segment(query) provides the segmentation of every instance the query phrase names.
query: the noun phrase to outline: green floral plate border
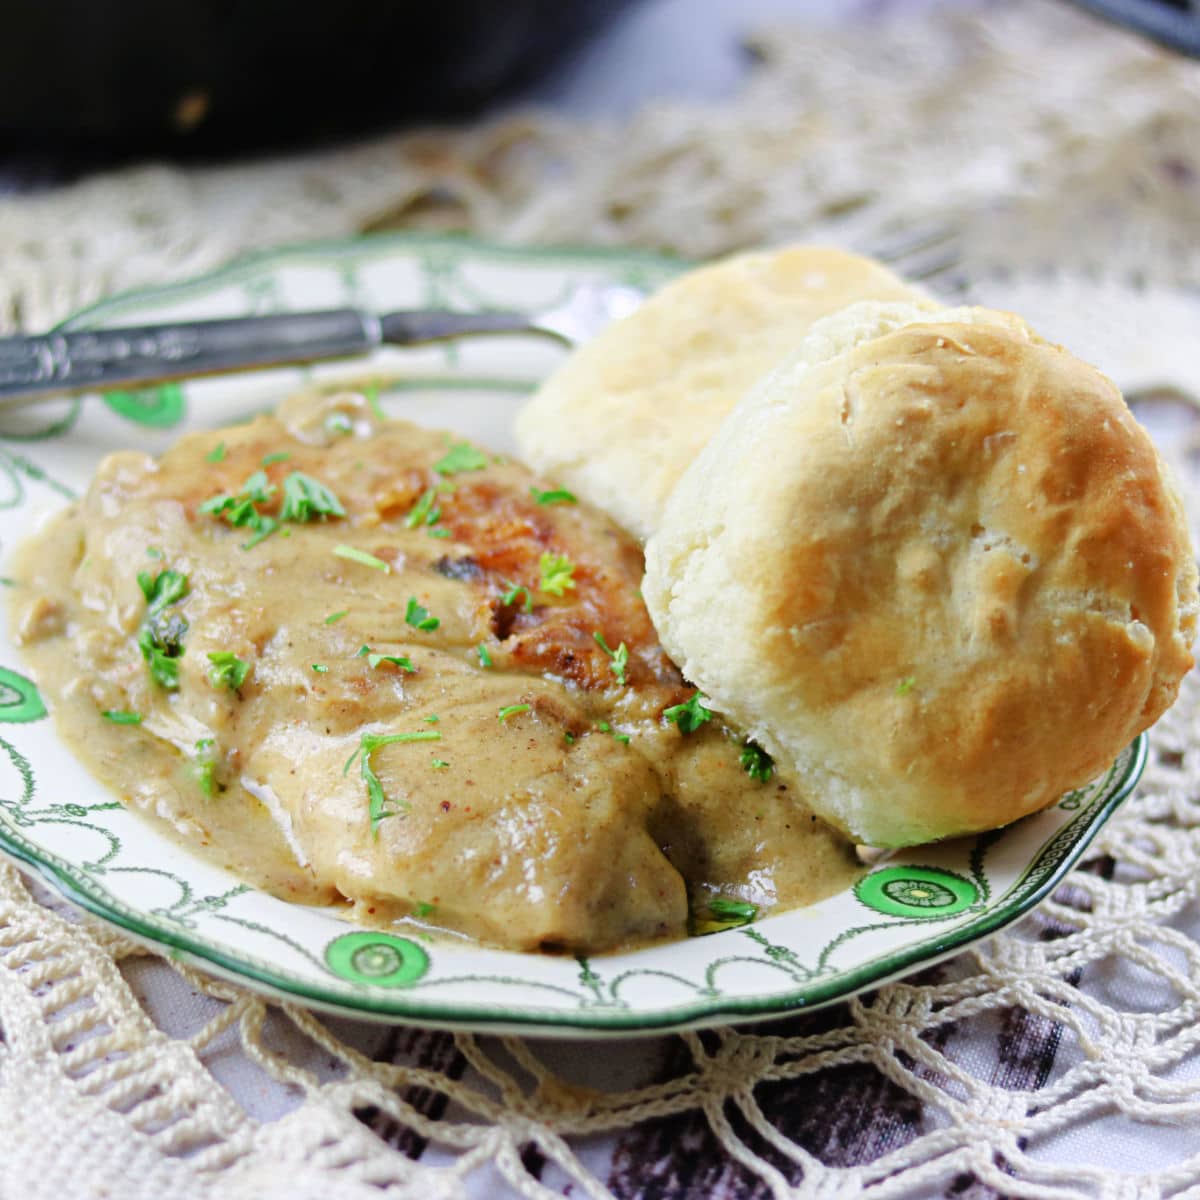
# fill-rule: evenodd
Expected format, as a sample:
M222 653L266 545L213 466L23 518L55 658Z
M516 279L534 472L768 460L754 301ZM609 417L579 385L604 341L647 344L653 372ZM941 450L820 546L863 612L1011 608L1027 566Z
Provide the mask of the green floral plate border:
M556 1036L627 1035L772 1017L833 1002L956 952L1021 917L1055 887L1139 778L1148 754L1144 735L1128 748L1102 778L1008 829L893 856L867 873L854 888L812 907L662 946L587 960L524 955L488 950L403 929L393 933L354 929L329 911L291 905L254 890L168 840L95 783L67 752L5 629L0 631L0 852L34 870L80 907L172 955L275 996L346 1015L447 1027L505 1029ZM0 426L0 594L21 584L7 574L12 546L45 514L82 490L102 455L135 444L158 452L185 430L239 420L300 386L334 386L348 380L375 387L388 412L430 425L447 426L507 452L512 414L524 395L558 361L559 351L529 339L491 339L412 352L382 351L368 362L276 370L57 403ZM67 321L70 328L339 305L536 308L552 303L585 278L652 288L683 269L678 260L616 251L504 248L458 238L396 235L286 248L249 257L202 279L108 299Z

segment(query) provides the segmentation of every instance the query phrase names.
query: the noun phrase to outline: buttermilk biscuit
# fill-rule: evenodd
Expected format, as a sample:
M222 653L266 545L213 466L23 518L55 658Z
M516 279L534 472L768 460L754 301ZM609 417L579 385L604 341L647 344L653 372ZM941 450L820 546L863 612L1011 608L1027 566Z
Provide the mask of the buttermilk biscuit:
M665 501L681 474L745 391L788 356L817 320L857 300L903 301L933 307L923 294L874 261L829 248L795 247L731 258L681 276L575 353L540 389L519 414L516 429L522 457L539 471L603 509L643 539L656 529Z
M646 601L666 649L717 709L793 771L814 810L861 841L887 847L1002 826L1090 780L1171 704L1189 667L1197 614L1197 572L1181 506L1154 448L1109 380L1009 315L977 309L926 315L867 304L818 325L797 355L746 397L684 473L647 548Z

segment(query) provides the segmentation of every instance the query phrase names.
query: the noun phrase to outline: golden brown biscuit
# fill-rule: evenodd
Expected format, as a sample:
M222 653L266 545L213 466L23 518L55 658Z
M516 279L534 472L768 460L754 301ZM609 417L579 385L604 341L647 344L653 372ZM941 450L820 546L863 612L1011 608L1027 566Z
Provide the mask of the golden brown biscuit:
M1181 506L1155 450L1109 379L1060 348L1042 341L1014 316L980 310L951 311L894 328L869 304L817 327L799 353L737 407L683 476L648 547L644 596L667 650L718 709L797 773L813 809L864 842L897 846L999 826L1041 808L1103 771L1123 747L1171 704L1189 667L1197 614L1197 572Z
M816 320L858 300L902 301L934 307L924 294L872 260L827 248L793 247L734 257L691 272L670 283L624 320L616 323L578 351L546 381L517 418L517 437L523 457L540 472L600 507L643 539L655 530L667 497L681 474L743 394L796 348Z

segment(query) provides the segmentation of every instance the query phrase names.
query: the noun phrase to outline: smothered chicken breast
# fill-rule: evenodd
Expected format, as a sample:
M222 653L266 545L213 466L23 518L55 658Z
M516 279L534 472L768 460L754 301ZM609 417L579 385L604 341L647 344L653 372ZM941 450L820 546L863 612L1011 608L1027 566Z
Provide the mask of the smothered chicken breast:
M710 713L662 650L641 599L642 554L636 542L600 513L523 468L453 436L377 419L361 395L298 400L252 423L185 437L159 459L131 451L106 458L86 496L54 519L21 554L14 626L66 738L92 770L134 807L250 880L290 900L351 904L355 918L375 925L415 917L505 948L596 951L685 934L692 913L719 896L764 907L801 905L843 888L856 872L849 842L814 817L793 784Z

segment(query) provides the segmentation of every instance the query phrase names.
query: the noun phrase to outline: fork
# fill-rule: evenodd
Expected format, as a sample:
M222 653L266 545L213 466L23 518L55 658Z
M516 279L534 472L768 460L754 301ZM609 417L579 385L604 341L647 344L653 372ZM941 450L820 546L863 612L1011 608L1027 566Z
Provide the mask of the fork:
M536 313L493 311L463 313L439 310L409 310L376 314L353 308L0 338L0 413L63 394L140 386L178 378L358 356L383 345L412 346L477 335L523 334L547 337L570 346L586 340L612 321L630 313L644 295L630 286L590 283L577 284L560 304Z

